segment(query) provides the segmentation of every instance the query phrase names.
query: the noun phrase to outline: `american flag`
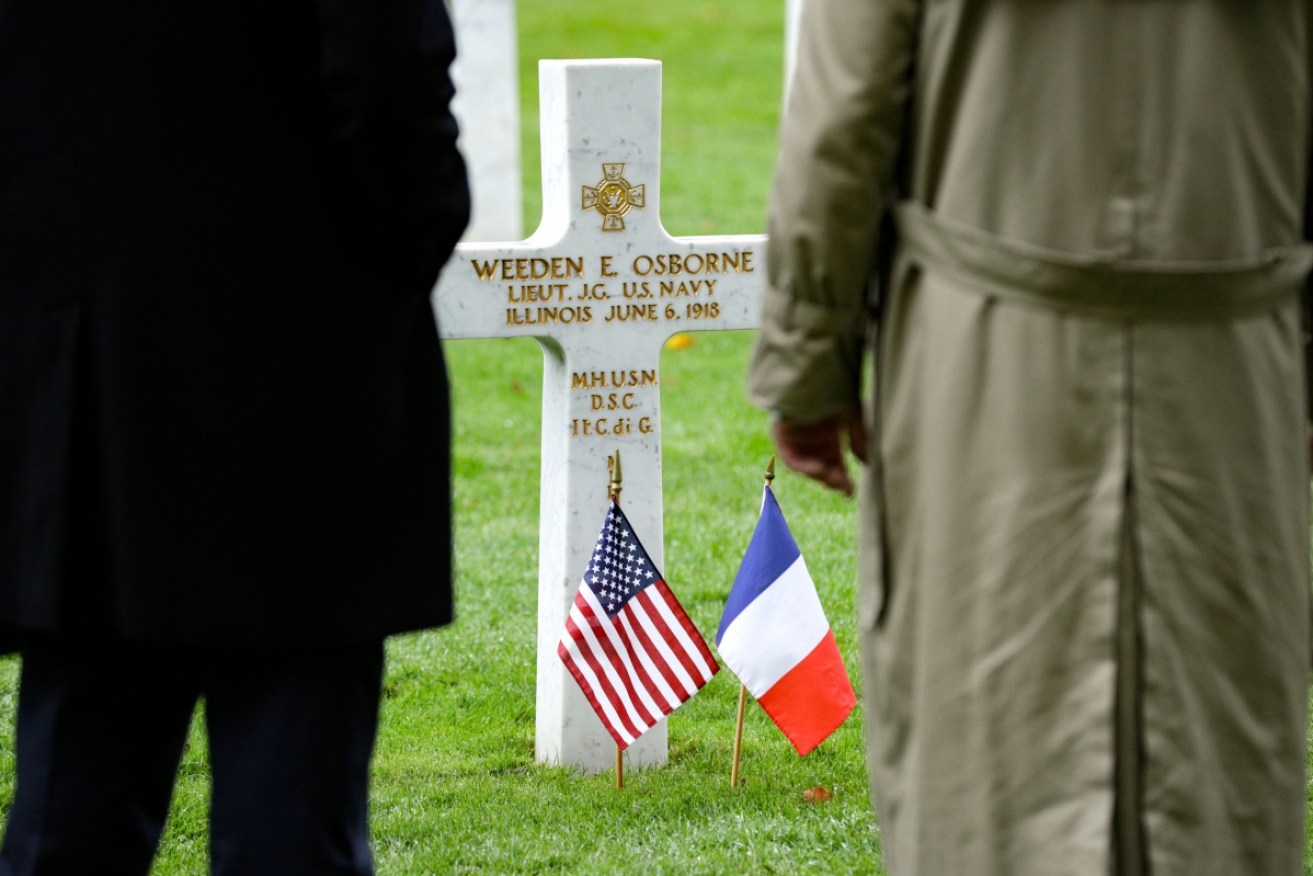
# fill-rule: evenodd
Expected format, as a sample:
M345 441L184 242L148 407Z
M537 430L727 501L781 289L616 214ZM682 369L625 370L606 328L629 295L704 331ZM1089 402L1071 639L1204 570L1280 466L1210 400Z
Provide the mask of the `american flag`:
M621 750L708 683L719 668L708 647L651 560L617 502L613 499L556 650Z

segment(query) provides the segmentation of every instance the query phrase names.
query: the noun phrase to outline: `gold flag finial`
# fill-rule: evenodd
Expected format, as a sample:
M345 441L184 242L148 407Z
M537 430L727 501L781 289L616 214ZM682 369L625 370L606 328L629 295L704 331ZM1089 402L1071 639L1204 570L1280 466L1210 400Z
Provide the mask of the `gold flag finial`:
M608 495L618 501L622 488L622 473L620 457L620 452L618 449L612 457L608 457L608 470L610 474L608 489Z
M765 480L766 486L770 486L776 476L775 473L776 457L772 454L765 472Z

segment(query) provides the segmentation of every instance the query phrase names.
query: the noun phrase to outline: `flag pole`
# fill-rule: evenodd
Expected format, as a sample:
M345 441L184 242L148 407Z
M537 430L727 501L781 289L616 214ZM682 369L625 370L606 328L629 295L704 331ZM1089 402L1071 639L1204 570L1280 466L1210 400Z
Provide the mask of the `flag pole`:
M739 780L739 771L741 747L747 695L746 685L741 684L740 688L737 711L737 720L733 748L733 755L731 775L731 788L736 788Z
M731 773L731 788L737 787L739 776L740 759L747 693L746 685L741 683L736 720ZM776 456L772 455L769 461L764 475L765 487L769 489L775 477Z
M622 487L622 474L619 448L612 457L608 457L607 466L609 475L608 482L608 500L614 500L618 506ZM624 789L623 751L617 742L615 752L616 789Z
M613 498L619 504L621 489L622 491L622 477L620 456L620 452L618 449L613 456L608 458L608 469L609 475L608 494L608 498Z

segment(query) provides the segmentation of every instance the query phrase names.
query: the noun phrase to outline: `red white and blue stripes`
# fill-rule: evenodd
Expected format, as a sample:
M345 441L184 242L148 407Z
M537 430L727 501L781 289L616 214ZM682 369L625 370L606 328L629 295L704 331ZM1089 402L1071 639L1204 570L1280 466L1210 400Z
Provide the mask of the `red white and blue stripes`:
M720 655L802 756L815 748L845 720L855 705L855 696L835 640L803 558L789 530L771 490L766 487L761 516L730 593L715 641Z
M621 750L703 687L719 668L707 645L644 550L617 502L612 502L556 650Z

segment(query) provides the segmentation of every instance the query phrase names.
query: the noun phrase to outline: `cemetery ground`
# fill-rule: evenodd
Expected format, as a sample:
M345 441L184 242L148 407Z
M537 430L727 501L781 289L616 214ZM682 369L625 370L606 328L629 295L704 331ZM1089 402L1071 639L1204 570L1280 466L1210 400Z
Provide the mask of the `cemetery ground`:
M860 713L855 714L815 752L801 759L756 706L747 713L740 789L728 788L737 681L727 669L670 717L670 761L665 767L626 771L624 790L615 789L613 772L589 777L533 763L534 655L538 495L539 352L532 341L470 341L450 345L457 407L456 464L458 619L450 628L392 639L373 785L373 825L379 874L629 873L639 868L658 874L804 873L872 873L877 847L867 797ZM756 519L764 465L771 452L762 417L747 409L738 377L747 365L747 333L703 334L687 349L667 350L663 363L665 436L666 576L704 636L713 637L724 601ZM852 504L782 472L775 489L811 569L855 682L858 668L854 630ZM180 773L170 820L154 874L198 876L206 871L208 774L204 735L194 726ZM12 792L12 721L17 660L0 660L0 808L7 808ZM802 794L817 784L834 793L833 801L808 804ZM597 522L600 527L606 504L604 479L598 485ZM625 494L625 504L641 503L642 496Z
M758 708L747 713L740 789L728 789L737 681L727 669L669 718L670 763L657 769L627 771L625 789L616 790L612 772L590 777L534 764L533 719L538 486L539 352L532 341L464 341L449 345L456 404L457 622L446 629L392 639L372 793L376 856L380 874L623 873L638 868L668 874L871 872L877 853L866 789L860 712L807 758L800 758ZM709 641L756 519L764 465L771 452L763 418L748 408L740 385L751 337L746 333L704 333L688 348L666 350L663 361L665 441L666 578ZM855 682L858 668L854 630L852 504L781 472L775 490L806 557ZM204 734L193 728L156 874L201 875L206 858L208 778ZM12 794L12 721L17 660L0 662L0 805L6 809ZM807 803L802 794L818 784L836 795L827 803ZM605 512L605 479L598 482L597 524ZM639 504L643 496L626 493L624 503Z
M879 873L878 837L867 797L861 706L820 749L801 759L758 708L749 708L743 748L743 787L728 788L737 681L727 669L669 718L669 764L626 773L626 788L617 791L612 773L590 776L534 764L534 641L536 621L541 355L532 340L450 342L446 348L453 380L458 620L447 628L392 639L373 783L373 825L378 871L385 876L436 873L623 873L640 869L659 874ZM658 0L521 0L518 4L526 231L539 216L537 58L644 57L664 61L663 217L672 235L761 232L774 148L782 78L783 5L739 0L682 0L676 7ZM709 641L757 516L763 466L771 453L765 417L748 406L742 390L752 335L733 332L694 334L691 345L665 349L660 372L664 447L665 577ZM786 471L775 481L776 494L812 573L856 688L860 686L854 603L856 506ZM194 726L155 874L201 875L206 861L208 772L204 734ZM0 822L13 794L13 732L18 660L0 658ZM806 802L803 793L816 785L834 793L828 802ZM598 480L597 524L605 510L605 482ZM627 490L626 505L644 498Z

